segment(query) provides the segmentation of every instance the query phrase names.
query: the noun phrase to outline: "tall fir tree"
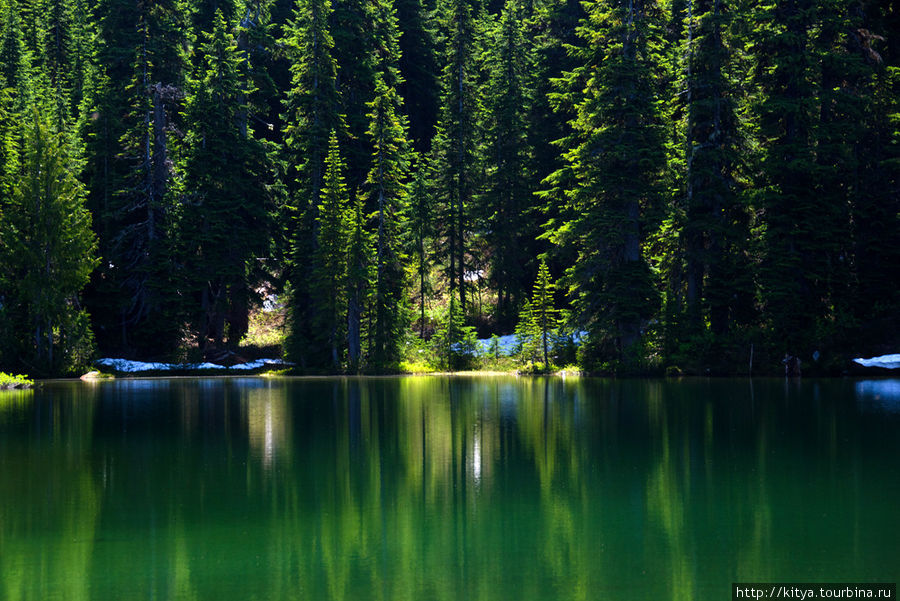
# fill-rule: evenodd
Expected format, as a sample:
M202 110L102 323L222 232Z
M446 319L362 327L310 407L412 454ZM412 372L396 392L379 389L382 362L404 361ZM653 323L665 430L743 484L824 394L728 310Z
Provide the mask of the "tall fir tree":
M533 317L539 337L545 370L549 365L549 350L551 337L556 327L556 315L554 299L554 292L555 288L546 261L542 259L539 265L538 272L534 285L531 305Z
M98 51L98 65L102 66L89 93L91 118L84 131L88 156L89 205L94 214L104 259L86 295L101 348L130 356L161 356L171 353L181 341L181 325L177 318L179 299L172 275L178 272L171 250L172 223L170 186L173 175L171 146L184 84L186 64L185 50L188 30L180 1L168 0L151 4L112 0L103 0L97 4L98 29L105 42Z
M316 218L318 225L317 245L312 271L313 289L317 298L321 299L316 315L316 325L323 334L328 349L331 369L340 369L342 354L343 326L346 307L348 219L349 196L343 174L345 169L336 133L331 132L320 204Z
M400 55L396 13L390 0L380 0L374 6L375 26L379 46L375 55L376 76L374 100L368 104L369 126L367 132L372 148L371 167L366 180L367 192L376 215L375 266L376 275L374 317L375 323L372 364L376 369L381 370L398 363L400 359L400 345L408 322L406 308L403 242L406 226L404 222L406 194L406 179L409 169L409 150L406 121L402 114L402 101L396 89L403 82L397 65Z
M286 184L298 211L302 213L307 206L317 207L324 174L324 162L327 155L330 131L342 131L342 120L336 84L337 66L332 54L334 44L329 24L332 8L329 0L297 0L292 21L287 24L285 37L282 41L290 59L291 85L285 97L285 159L287 163Z
M378 20L375 14L379 3L371 0L333 0L333 11L329 20L332 35L334 39L333 54L337 67L336 86L341 113L344 117L344 128L339 133L343 155L346 161L347 171L345 176L352 195L361 188L368 171L370 152L366 132L368 124L366 104L372 99L376 69L374 64L376 46L383 43L375 30Z
M829 265L836 256L826 245L836 242L845 231L834 203L815 194L819 173L815 142L818 119L817 80L820 73L813 37L817 28L816 7L812 0L788 0L758 5L755 17L763 24L755 33L754 57L756 61L754 82L758 100L754 107L760 156L756 185L758 206L762 214L764 256L760 275L763 310L768 319L769 333L776 352L812 354L817 320L826 314L830 304Z
M33 97L31 82L32 66L32 54L28 49L24 40L22 20L16 0L8 0L2 5L3 14L2 42L0 42L0 67L5 84L10 89L14 91L15 109L24 115Z
M336 85L337 67L332 54L334 43L330 33L329 20L332 10L329 0L297 0L293 20L286 25L283 43L289 53L291 84L285 99L285 115L284 161L286 167L283 179L289 198L284 217L287 229L288 251L286 275L291 285L290 316L290 335L287 343L289 356L303 367L317 367L328 362L322 358L328 351L315 327L315 315L322 309L318 306L325 298L315 298L310 287L311 258L317 253L318 227L317 218L321 197L330 132L344 130Z
M191 311L193 330L202 348L210 343L219 348L227 338L229 345L236 345L247 329L248 301L255 283L251 279L257 258L264 256L268 249L271 172L265 146L248 132L246 126L247 100L251 90L246 60L227 28L222 11L216 11L210 32L198 49L200 64L196 76L189 82L184 119L189 127L186 138L183 167L184 206L179 231L190 288L196 309Z
M690 329L696 334L708 321L714 334L724 335L735 318L746 318L754 289L745 241L749 236L749 215L739 181L741 156L746 147L737 114L739 93L732 79L734 49L727 38L733 17L732 8L726 0L688 0L685 91L686 114L685 167L685 222L683 231L686 269L686 310Z
M481 205L491 257L491 282L497 294L495 321L500 331L506 331L513 325L518 305L525 293L526 265L524 260L531 248L528 241L533 241L538 233L529 209L533 206L534 178L531 172L531 150L529 145L527 118L530 111L532 92L529 77L534 61L530 41L525 34L523 11L518 0L507 0L499 19L492 31L491 42L485 52L485 66L489 76L485 102L485 136L486 182Z
M895 3L883 0L866 5L859 29L849 31L849 49L862 59L869 72L858 93L864 104L864 111L855 127L862 126L856 137L853 155L856 160L855 187L852 208L852 238L856 286L854 292L853 321L861 327L854 335L853 348L861 357L893 350L896 344L891 333L900 331L900 289L895 285L900 279L900 36L893 33L900 30L900 14Z
M433 292L430 283L431 254L430 250L433 234L431 192L428 185L429 163L420 157L416 164L412 180L409 184L407 205L409 234L408 242L409 256L413 257L417 301L419 306L418 315L418 328L420 338L425 338L426 328L426 300Z
M376 250L375 321L373 365L378 369L383 369L398 362L400 358L400 345L407 322L405 306L405 275L403 245L406 190L405 180L409 166L405 123L399 114L400 100L395 89L387 87L380 72L376 81L376 97L370 105L370 126L368 132L373 145L372 166L366 181L369 193L375 207L377 220Z
M92 4L85 0L39 0L34 4L42 16L39 32L39 51L42 56L41 66L46 75L46 83L55 103L54 112L59 128L71 127L84 99L85 88L93 78L93 49L94 33Z
M2 303L0 330L3 340L0 359L15 362L1 367L41 376L67 375L86 366L94 350L87 316L79 303L79 295L96 263L97 240L91 229L91 217L84 204L85 196L84 186L76 177L81 165L76 150L62 133L53 130L46 115L33 108L25 130L21 167L9 196L0 208L3 218L0 229L0 276Z
M440 117L432 147L443 209L439 221L445 243L445 256L447 260L447 276L452 293L458 296L458 308L462 315L466 316L466 279L468 246L471 236L470 214L472 201L480 185L477 156L480 139L478 126L481 104L477 58L481 41L479 28L475 18L475 9L468 0L446 0L438 7L441 27L445 33L442 42L445 60L441 76L442 89Z
M422 0L395 0L398 22L401 33L399 39L400 55L398 64L402 78L397 90L404 99L410 123L409 131L412 145L418 153L424 155L429 151L438 117L439 89L434 23L430 16L434 6L427 6Z
M533 2L526 0L523 7L527 20L527 38L534 49L534 65L532 69L532 99L527 117L528 146L531 150L529 169L534 178L533 189L538 190L530 220L540 226L548 224L547 230L553 230L574 216L567 214L568 207L564 192L575 185L565 174L571 175L571 171L565 169L566 161L559 143L573 134L571 123L575 116L574 106L565 102L557 102L558 88L554 83L578 65L578 57L566 49L579 44L577 29L585 14L585 9L580 0L568 0L556 2ZM560 272L577 260L573 247L553 246L547 258ZM549 249L543 238L538 244L536 235L530 245L530 250L525 251L526 261L533 262L537 256ZM556 173L552 183L544 180L550 175ZM533 264L527 273L534 274L537 269ZM522 289L531 281L527 277Z
M357 199L353 206L348 208L347 223L348 238L347 247L347 334L348 368L351 373L357 373L364 362L363 351L364 345L372 335L371 328L363 327L370 311L370 299L372 295L373 269L372 260L373 252L371 236L366 228L366 216L362 199Z
M575 184L566 191L570 219L552 234L557 243L574 245L579 256L569 272L570 293L582 325L588 330L593 354L626 360L633 347L641 341L641 328L657 309L658 297L641 246L652 224L653 211L660 203L659 177L664 164L663 141L657 114L655 82L660 11L654 0L602 0L586 5L588 15L578 30L582 45L573 49L581 64L564 78L565 91L555 101L575 106L577 115L571 124L575 133L566 141L568 166L551 176L549 184L570 180Z

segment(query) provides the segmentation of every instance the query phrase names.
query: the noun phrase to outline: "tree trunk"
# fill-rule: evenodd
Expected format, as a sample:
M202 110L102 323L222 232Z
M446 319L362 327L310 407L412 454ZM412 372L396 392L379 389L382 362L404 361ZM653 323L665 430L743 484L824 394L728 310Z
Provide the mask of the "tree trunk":
M361 341L360 337L361 321L361 315L359 299L359 290L355 289L349 298L348 307L348 346L350 369L354 372L358 370L361 352Z

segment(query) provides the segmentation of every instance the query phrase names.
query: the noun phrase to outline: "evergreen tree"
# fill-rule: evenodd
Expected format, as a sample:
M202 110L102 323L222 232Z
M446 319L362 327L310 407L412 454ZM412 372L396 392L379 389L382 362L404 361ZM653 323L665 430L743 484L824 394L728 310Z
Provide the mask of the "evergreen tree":
M534 308L530 300L526 298L519 312L518 319L514 332L516 341L517 353L522 362L535 362L539 358L541 346L541 336L539 326L535 317Z
M41 68L45 72L47 89L55 103L54 112L58 127L70 126L79 109L84 96L85 85L93 76L93 20L92 7L87 0L34 0L34 6L41 19L37 32Z
M438 115L439 89L434 24L429 18L430 8L424 4L422 0L394 0L401 34L398 41L400 50L399 65L401 81L397 88L399 93L404 99L410 123L409 130L412 145L417 152L424 155L429 151Z
M501 331L510 325L523 292L525 269L523 261L529 238L533 241L537 233L530 226L528 211L532 204L533 178L529 171L531 154L527 138L527 119L531 102L528 75L533 63L532 51L525 34L518 0L508 0L492 33L492 42L485 54L485 63L489 78L486 102L486 139L487 179L482 208L487 225L491 259L491 281L497 292L496 320Z
M88 159L89 205L95 215L104 259L85 298L102 348L128 355L155 356L172 352L181 341L181 327L178 319L180 299L173 277L178 271L172 251L171 181L173 177L171 143L179 103L183 95L186 63L184 53L187 31L181 4L175 0L147 4L115 0L102 0L97 7L100 35L107 41L100 49L97 63L103 67L90 91L91 118L85 130Z
M399 54L397 25L395 12L389 0L381 0L375 4L376 28L380 46L376 56L375 99L369 103L369 127L367 132L372 145L371 168L366 180L371 206L375 209L377 221L376 246L375 322L373 363L376 369L383 369L400 361L400 343L407 325L405 306L405 277L403 245L406 188L405 181L409 166L405 119L401 116L402 101L395 87L402 81L397 64Z
M369 303L373 279L372 260L373 251L371 237L365 226L366 219L362 199L358 199L348 211L347 228L349 237L347 255L347 315L348 365L351 373L357 372L362 363L362 351L364 340L371 336L371 332L365 332L363 326L363 318Z
M379 72L376 82L376 98L370 105L370 127L368 132L373 144L372 168L367 179L369 193L377 209L375 317L374 364L379 370L399 361L399 345L406 327L404 265L402 238L406 226L403 222L406 191L404 181L408 170L407 147L404 122L398 115L400 100L395 90L388 87Z
M197 45L203 44L202 38L203 34L215 31L217 14L220 12L226 23L234 22L237 12L237 2L233 0L187 0L190 6L187 10L191 13L191 24ZM202 52L195 52L195 58L202 58Z
M573 135L566 140L568 165L549 179L551 185L567 181L575 183L566 193L570 219L552 234L558 243L575 246L578 256L576 263L569 271L570 292L580 319L597 347L606 347L608 354L621 359L641 338L641 328L657 308L657 295L641 246L651 224L652 211L659 203L658 182L664 159L662 138L655 103L655 77L659 11L654 0L602 1L587 5L589 15L578 30L583 46L573 49L582 63L565 77L565 90L555 101L576 106L577 117L572 121Z
M91 230L91 216L84 206L85 190L75 175L81 166L63 134L52 130L46 119L35 108L25 133L21 171L12 190L12 195L2 207L3 220L0 226L0 284L3 307L0 316L6 322L0 326L7 352L0 354L7 361L16 355L18 363L11 368L42 376L67 374L86 365L93 350L92 338L85 314L79 303L78 295L96 264L96 238Z
M32 62L32 54L27 48L24 41L22 21L16 1L10 0L4 4L2 39L0 43L0 73L6 86L15 91L16 110L24 114L33 97L33 92L31 84Z
M376 13L380 4L392 5L382 0L337 0L332 4L333 10L329 22L332 35L334 39L333 54L337 67L335 83L338 95L339 111L344 117L344 128L339 132L343 156L346 160L347 171L345 175L352 194L363 185L368 170L370 151L366 132L368 124L367 113L367 103L372 99L376 69L375 62L377 46L385 42L375 30L379 19Z
M190 127L187 134L183 169L184 213L179 229L195 304L193 328L202 348L209 342L219 347L227 337L229 344L235 345L247 330L247 311L255 260L268 250L269 171L265 147L248 133L244 125L250 87L247 63L234 38L227 30L223 14L217 10L213 22L213 29L199 49L201 60L197 75L189 83L184 120Z
M339 368L341 359L342 324L346 309L348 218L349 197L343 174L344 166L335 132L331 132L320 206L317 217L318 228L317 245L313 266L313 289L317 298L322 299L316 317L316 324L325 336L333 370Z
M310 287L311 258L317 253L318 227L317 214L319 210L330 132L343 130L336 85L337 67L332 56L333 42L328 23L332 10L329 0L297 0L293 20L286 25L283 43L289 52L291 83L285 101L285 120L284 159L286 170L282 180L290 198L285 213L289 251L285 273L293 288L290 301L291 329L288 345L289 356L303 367L312 367L322 362L328 349L321 346L323 339L314 329L315 315L325 309L318 306L326 298L315 298Z
M531 101L527 118L527 145L531 152L528 170L534 178L530 188L537 191L528 219L537 230L532 236L523 236L522 240L529 244L523 251L524 262L532 263L520 284L523 292L531 282L531 274L536 273L535 258L547 250L546 233L537 239L545 223L547 231L552 231L575 216L568 214L565 190L574 187L559 141L567 139L573 134L574 106L566 101L559 102L558 80L566 73L573 71L578 65L580 59L566 48L578 46L577 28L585 16L585 10L580 0L567 0L556 2L533 2L526 0L522 9L527 21L526 37L533 48L534 64L531 70ZM568 246L552 246L548 260L561 271L576 262L577 256L574 247ZM545 179L552 174L556 174L552 181Z
M476 159L479 140L477 125L480 110L479 77L476 61L480 40L480 33L469 0L446 0L439 8L441 28L446 32L443 42L446 63L441 74L442 86L440 119L432 149L436 157L438 183L443 201L443 214L441 218L448 262L448 277L451 291L458 295L461 314L466 315L466 266L467 246L470 236L470 206L479 186L478 163Z
M426 317L425 313L426 305L426 298L432 291L429 285L430 259L428 249L432 237L431 196L426 179L429 173L427 161L420 159L409 187L408 203L410 238L410 256L414 257L414 271L417 283L419 307L419 337L425 339Z
M812 0L787 0L776 4L763 4L758 7L756 16L764 25L755 32L755 83L759 101L755 104L760 152L759 176L756 184L758 205L762 212L764 228L762 238L765 254L760 276L764 306L774 343L795 354L813 341L816 317L825 315L829 303L829 265L835 257L822 243L834 243L842 228L834 212L838 207L815 195L818 175L815 144L816 108L815 89L818 69L812 42L816 13Z
M729 4L723 0L688 0L689 10L685 93L687 108L686 141L686 219L683 232L686 258L686 299L688 320L695 334L707 319L701 305L708 307L708 318L712 332L721 336L728 331L730 321L742 312L738 302L743 299L745 307L754 289L753 281L748 277L751 271L745 260L745 241L749 235L749 220L738 181L738 172L743 142L738 120L736 103L738 92L729 77L733 51L726 38L732 18Z
M327 154L330 131L342 131L342 119L339 112L338 92L336 86L337 67L332 52L334 45L328 22L332 10L330 0L297 0L293 20L287 24L286 36L282 41L289 53L292 82L285 99L285 157L288 163L287 186L296 205L295 210L302 213L307 206L317 207L324 174L324 161Z
M539 338L541 348L543 352L544 368L549 367L549 346L551 338L556 328L556 312L554 306L554 286L545 260L541 260L534 286L531 305L534 320Z
M870 73L857 95L846 94L864 101L863 113L853 125L858 132L853 153L857 167L852 207L852 238L856 285L854 292L853 323L860 326L854 333L852 348L861 356L881 353L884 343L893 344L890 334L900 330L900 289L895 283L900 280L900 36L891 34L900 30L900 13L892 2L880 1L867 5L860 28L848 32L851 37L847 44L852 52L861 58Z

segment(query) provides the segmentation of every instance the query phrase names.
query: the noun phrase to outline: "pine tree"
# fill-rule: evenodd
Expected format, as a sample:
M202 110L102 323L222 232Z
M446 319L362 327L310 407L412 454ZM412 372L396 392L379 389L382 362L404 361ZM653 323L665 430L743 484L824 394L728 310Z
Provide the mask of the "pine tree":
M397 114L401 102L395 90L387 87L380 73L376 81L376 98L371 104L369 135L373 145L372 168L366 180L370 195L376 208L377 224L376 247L375 334L373 363L379 370L399 361L399 344L406 326L405 307L405 277L402 238L406 226L403 222L406 189L404 180L408 171L407 145L404 122Z
M444 209L441 219L448 263L448 278L452 292L458 295L460 312L466 315L466 266L467 244L470 237L470 206L479 186L478 162L476 158L479 141L477 126L481 103L478 85L479 76L476 61L480 40L480 33L473 15L473 9L468 0L447 0L439 7L441 28L446 32L444 41L445 63L442 74L441 116L432 147Z
M287 184L298 213L303 213L306 207L317 207L324 174L324 161L328 152L329 136L332 130L341 131L342 127L336 83L337 67L332 54L334 43L328 23L332 10L330 0L297 0L293 20L286 26L286 36L282 41L289 53L291 77L291 87L286 94L284 119L287 124L285 134L285 158L288 163Z
M344 127L339 133L343 155L346 161L347 169L345 176L352 194L362 186L368 172L370 153L366 131L368 126L367 103L372 99L376 69L375 62L377 46L385 42L375 30L378 26L378 18L375 14L383 0L341 0L332 3L333 11L329 21L334 42L333 55L337 67L335 83L338 95L339 111L344 117Z
M172 139L177 121L177 107L182 98L187 63L183 51L188 30L180 2L167 0L150 4L115 0L103 0L97 5L98 27L106 43L100 49L97 63L102 67L88 95L92 115L84 131L89 162L87 171L90 193L89 206L96 216L103 260L85 297L102 347L126 355L157 356L172 352L181 341L180 298L173 277L179 271L172 253Z
M0 282L16 282L4 291L3 310L5 319L12 319L4 330L4 346L15 346L19 363L15 368L43 376L67 374L86 365L92 351L92 339L85 314L79 303L78 296L96 263L97 240L91 229L91 216L84 206L85 192L76 175L80 167L72 148L67 146L64 134L53 131L44 116L34 109L25 133L21 171L10 198L2 208L3 220L0 226Z
M541 336L539 326L534 313L534 308L530 300L526 298L519 312L518 319L514 332L518 354L522 362L535 362L538 358L540 354L541 344Z
M179 226L191 290L195 292L194 331L203 348L209 342L220 347L227 336L229 344L236 344L247 330L247 302L253 282L249 279L255 260L267 251L269 194L267 183L270 175L265 146L250 135L244 127L248 96L251 92L247 63L234 38L227 30L223 14L217 10L213 20L213 28L199 48L200 66L195 77L189 82L184 119L190 127L186 137L183 170L184 214Z
M317 217L318 228L317 245L313 266L313 288L317 298L321 299L316 316L316 324L324 335L330 355L332 369L340 368L341 355L342 327L346 309L348 217L348 193L343 174L344 168L336 134L331 132L320 204Z
M410 254L415 260L414 271L417 283L419 307L419 337L425 339L426 315L426 297L432 292L429 285L430 259L428 249L432 238L431 195L426 179L429 173L428 163L420 158L409 186L408 206L410 235L409 242Z
M525 34L518 0L508 0L492 33L491 45L485 53L486 69L489 75L486 109L486 139L487 179L482 208L488 231L487 239L491 249L491 281L497 292L496 322L501 330L510 325L524 290L525 266L523 261L529 238L533 241L537 233L529 225L528 214L532 204L534 178L529 171L531 156L528 140L527 118L530 110L531 95L528 74L533 64L532 50Z
M286 169L282 179L289 198L284 217L289 248L285 275L293 288L290 303L290 335L287 342L289 356L303 367L313 367L321 363L328 349L323 347L323 339L315 329L316 314L325 309L318 306L325 298L315 298L310 287L311 259L317 252L318 227L317 214L320 204L330 132L343 130L336 85L337 67L332 55L333 43L328 23L332 10L329 0L297 0L293 20L286 25L283 43L289 53L291 86L286 95L284 120L286 125L283 149Z
M869 154L879 152L874 146L860 155L859 150L866 134L867 112L873 112L876 92L869 87L877 65L859 43L864 28L862 9L838 0L819 0L816 4L817 20L811 40L811 52L817 64L813 92L816 103L811 132L811 138L815 153L814 188L811 192L815 202L814 229L810 233L814 269L818 274L816 287L824 298L823 312L815 317L812 344L820 354L842 353L859 339L858 326L851 318L858 278L853 258L854 205L863 199L864 165Z
M543 352L544 365L545 369L549 367L549 344L556 328L556 311L554 307L554 286L545 260L541 259L533 291L531 306L533 318L539 338L541 348Z
M815 194L819 174L815 143L817 119L816 82L819 72L812 39L816 25L816 12L813 0L787 0L776 4L760 4L755 17L765 24L756 33L754 82L758 91L755 109L760 147L759 177L756 183L758 206L762 212L764 228L762 239L765 255L760 274L764 312L768 316L773 342L795 355L813 341L816 318L826 314L829 303L829 266L835 254L823 245L839 239L842 227L834 212L838 207Z
M364 330L363 323L372 287L373 278L372 260L373 252L371 236L366 229L366 219L362 200L358 199L348 210L347 223L348 236L347 263L347 318L348 366L351 373L357 372L362 364L362 349L365 340L372 335Z
M739 94L729 77L733 52L726 38L732 18L730 5L723 0L688 0L686 91L687 118L685 151L686 159L686 219L683 233L685 244L687 286L686 291L687 317L694 332L700 331L705 321L703 305L707 307L710 326L715 335L723 335L728 331L730 321L740 312L736 302L752 293L754 286L748 276L751 267L743 260L745 241L749 236L749 220L738 181L743 142L737 115L736 99Z
M583 45L573 50L582 63L565 77L563 91L555 101L575 106L577 116L571 123L575 133L565 142L570 149L566 152L567 166L550 177L550 186L569 181L574 186L566 190L568 220L552 234L557 243L574 246L579 256L569 272L570 292L580 319L597 346L608 346L610 355L621 359L641 338L641 327L656 311L658 299L641 246L651 224L652 209L660 203L659 178L664 162L663 144L655 103L655 81L658 8L654 1L605 1L588 4L588 16L578 31Z
M24 40L22 20L16 2L8 1L4 5L2 40L0 48L0 72L7 87L15 91L15 109L24 114L34 96L31 84L32 76L32 54L27 48Z
M216 14L220 12L226 23L234 22L237 11L237 2L233 0L188 0L190 7L192 29L198 46L203 43L202 38L203 34L215 31L216 23ZM203 52L195 52L195 58L199 59Z
M410 122L410 136L412 145L418 153L425 155L430 148L435 125L438 117L439 86L437 75L439 71L437 64L434 24L430 19L430 9L420 0L394 0L401 35L398 42L400 50L399 67L402 78L397 90L404 99Z
M41 58L40 64L46 78L46 86L55 104L54 112L58 127L71 126L84 98L85 86L93 77L93 51L92 44L94 35L92 7L87 0L34 0L34 8L41 17L37 32L38 52Z
M574 105L560 99L558 80L578 66L580 59L566 48L579 45L578 24L585 18L585 9L580 0L565 0L551 3L526 1L523 11L527 19L527 38L533 48L534 62L531 72L531 102L526 120L527 124L528 147L531 151L528 169L533 178L532 190L537 190L529 220L538 228L532 237L524 236L529 245L523 252L524 261L531 262L548 249L545 240L548 236L542 230L553 231L575 216L568 214L565 190L574 187L571 170L566 169L567 164L559 141L569 139L573 132L571 124L575 116ZM547 257L562 270L575 263L577 256L575 249L569 246L551 246L553 252ZM537 267L532 264L521 282L522 290L526 290ZM551 182L547 177L556 174ZM526 10L530 3L532 10Z
M882 0L866 6L861 27L848 33L853 37L846 43L852 53L860 56L870 73L860 88L859 98L864 99L864 113L854 125L856 129L854 156L858 162L852 206L852 239L856 286L854 290L853 321L861 326L855 331L852 346L862 356L879 353L882 344L892 344L891 333L900 331L900 289L895 283L900 280L900 37L891 33L900 30L900 14L893 3Z
M371 167L366 182L370 203L376 212L376 262L374 355L372 359L376 369L384 369L400 360L400 343L407 326L403 245L406 192L405 181L409 168L405 118L401 115L402 101L395 87L402 82L397 64L399 53L396 15L389 0L379 0L374 8L380 48L376 55L375 99L368 104L369 126L367 132L372 145Z

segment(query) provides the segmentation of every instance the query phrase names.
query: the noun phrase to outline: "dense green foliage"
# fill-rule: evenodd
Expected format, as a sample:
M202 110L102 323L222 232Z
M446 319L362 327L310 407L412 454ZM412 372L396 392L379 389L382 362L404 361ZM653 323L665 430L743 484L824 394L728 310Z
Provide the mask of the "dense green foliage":
M900 321L900 21L891 2L699 0L481 1L473 0L236 0L212 3L196 0L2 0L0 15L0 368L42 376L77 371L96 353L154 359L235 351L249 329L250 317L268 296L286 306L284 353L304 371L391 371L429 354L443 369L466 367L475 335L520 333L524 360L548 364L572 353L571 333L582 332L579 360L589 370L629 373L671 369L692 373L745 373L752 347L756 372L776 372L785 353L801 357L808 371L836 372L849 355L896 351Z
M9 374L0 371L0 390L15 388L28 388L33 386L33 380L21 375Z

